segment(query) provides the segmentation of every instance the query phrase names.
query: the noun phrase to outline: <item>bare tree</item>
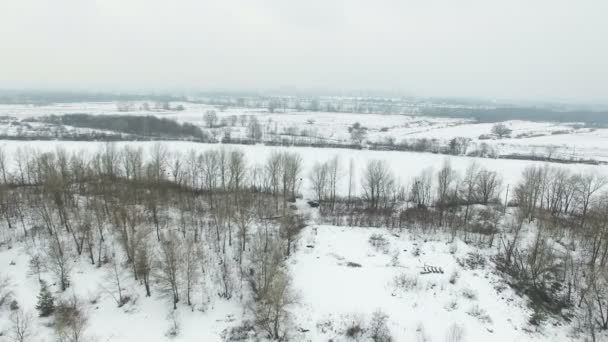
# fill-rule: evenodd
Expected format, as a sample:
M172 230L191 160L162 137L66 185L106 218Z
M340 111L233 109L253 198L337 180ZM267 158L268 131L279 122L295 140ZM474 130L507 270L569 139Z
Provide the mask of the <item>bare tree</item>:
M328 175L329 171L326 163L322 163L316 162L313 167L309 175L309 179L310 181L317 200L320 202L325 199L327 190L328 182Z
M432 192L432 169L426 169L421 172L418 176L414 178L411 189L410 194L410 200L419 206L426 207L430 204Z
M158 271L157 278L167 291L171 292L173 303L173 307L175 310L180 299L179 293L180 281L180 275L183 263L182 251L180 245L179 239L173 231L169 231L162 240L160 246Z
M250 116L249 121L247 128L247 136L251 139L255 141L260 141L263 135L262 127L258 120L256 116Z
M192 305L191 296L192 291L194 287L199 274L200 263L199 256L199 252L197 247L192 240L186 240L185 243L183 259L184 277L184 281L186 292L186 297L187 303L190 307Z
M578 180L578 184L577 188L580 200L581 200L581 221L580 226L583 227L586 219L587 213L594 197L594 195L608 183L608 179L595 173L588 172L582 175Z
M215 110L206 110L204 114L203 119L208 128L214 128L217 123L218 119L217 114Z
M136 272L139 276L139 277L143 282L145 289L147 298L151 295L150 284L150 275L152 272L152 268L155 262L153 253L147 241L143 241L143 243L139 244L137 251L136 249L135 262Z
M286 333L285 326L289 317L289 313L288 309L292 304L296 303L296 298L291 287L291 279L287 273L281 270L274 277L265 295L256 303L255 312L255 321L258 326L268 333L269 337L275 339L283 339Z
M478 173L476 177L477 181L476 187L478 199L481 204L487 205L489 201L494 199L499 196L499 190L502 182L499 175L494 171L490 171L485 169L481 169Z
M529 166L522 172L522 179L515 189L515 194L519 207L523 209L523 213L530 221L534 220L536 207L541 197L542 191L542 185L544 181L545 171L543 168L536 166Z
M348 179L348 204L350 207L352 196L353 196L355 192L354 185L355 174L354 165L354 161L351 157L349 164Z
M370 160L363 171L362 179L361 183L362 183L363 196L368 201L371 208L378 209L382 197L386 195L387 187L392 187L394 184L394 179L388 164L383 160Z
M290 256L293 244L299 233L305 226L303 222L302 218L296 215L286 215L282 217L280 230L281 236L285 239L286 243L286 255Z
M32 322L33 316L31 312L24 312L23 309L17 309L11 313L9 318L11 323L9 337L11 341L16 342L24 342L29 341L33 334L33 329Z
M336 154L328 163L328 167L330 199L332 211L334 210L337 197L337 187L338 181L340 174L340 165L338 156Z
M451 167L450 160L446 159L442 167L437 174L437 202L436 204L439 210L439 224L443 225L444 212L446 207L449 203L455 192L456 183L457 175L456 171Z
M244 153L240 150L234 150L230 152L229 161L229 170L230 178L229 183L232 190L235 196L235 200L237 205L238 205L237 197L240 191L243 186L245 181L247 165Z
M48 242L46 247L44 250L44 269L47 271L52 273L57 279L60 285L61 290L65 291L68 287L70 283L70 274L72 267L72 263L69 257L69 251L62 238L55 234Z

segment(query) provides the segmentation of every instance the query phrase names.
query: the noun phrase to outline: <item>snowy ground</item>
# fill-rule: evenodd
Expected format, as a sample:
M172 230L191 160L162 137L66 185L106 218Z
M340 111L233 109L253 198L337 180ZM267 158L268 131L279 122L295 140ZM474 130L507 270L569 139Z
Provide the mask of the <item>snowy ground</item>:
M264 108L255 109L232 107L221 107L202 104L186 103L171 103L172 109L179 105L184 107L183 111L154 109L154 103L148 103L148 109L144 109L144 102L132 102L133 111L123 112L118 110L119 103L109 102L100 103L62 103L42 106L26 105L0 105L0 116L8 116L20 119L56 114L57 115L75 113L104 114L152 115L200 125L206 131L203 115L208 110L216 110L219 122L229 123L233 117L237 118L234 125L230 124L227 128L218 129L219 136L227 129L231 132L233 138L244 137L246 130L239 117L253 115L269 130L282 134L301 134L304 130L308 136L319 138L331 143L350 143L348 128L357 122L368 129L367 140L371 142L383 142L389 139L399 142L403 140L424 138L436 140L444 144L456 137L472 138L472 149L477 149L481 143L486 143L495 148L499 154L508 154L515 153L566 158L608 160L608 129L591 129L583 127L580 123L563 123L516 121L508 121L504 123L512 130L511 138L496 140L479 140L480 136L490 134L493 124L475 123L466 118L458 119L403 115L361 114L357 113L300 112L289 110L285 112L270 113ZM0 124L0 131L8 129Z
M88 318L87 337L92 341L114 341L118 342L139 341L221 341L221 331L240 321L243 314L242 304L236 299L229 301L219 299L210 292L203 292L208 306L192 308L185 305L178 307L178 314L181 325L179 338L171 339L165 336L170 324L167 318L171 306L169 298L156 291L151 298L145 297L143 287L133 280L125 269L123 284L125 292L133 299L126 305L119 309L111 294L113 288L109 280L113 278L108 264L99 269L83 260L74 260L71 284L69 290L62 294L51 286L54 293L61 298L68 298L74 295L82 299ZM18 243L11 249L0 245L0 276L10 276L14 297L24 311L35 313L36 297L40 288L37 276L29 273L29 261L28 248L25 243ZM48 320L34 315L35 331L33 342L51 342L56 340L53 330L47 326ZM8 311L0 308L0 332L9 330ZM52 285L53 277L49 274L43 274L42 278ZM4 341L0 333L0 341Z
M298 302L290 307L295 341L346 341L345 329L354 322L358 322L365 328L373 312L380 309L389 316L389 328L396 341L444 341L449 329L456 324L464 331L466 341L570 341L569 328L550 318L543 329L535 330L527 322L531 312L526 306L526 301L515 294L494 271L494 264L489 262L483 267L472 269L459 265L458 259L465 260L472 251L488 257L494 250L478 250L457 240L451 245L444 239L421 236L409 231L387 231L383 229L322 226L312 224L302 232L297 251L288 262ZM145 298L141 284L135 283L125 269L123 287L133 300L119 309L111 295L109 264L97 269L82 259L74 262L73 282L64 297L75 295L83 299L89 320L88 335L96 341L220 341L223 329L237 326L246 315L238 297L228 301L218 298L208 287L199 291L204 307L197 296L193 309L181 303L177 310L181 326L180 333L175 339L165 336L169 326L168 318L169 298L153 290L153 297ZM22 242L9 249L0 246L0 262L3 274L11 277L15 297L24 310L33 312L39 287L36 275L28 273L28 243ZM53 330L46 326L47 319L35 317L36 342L54 342ZM380 234L388 241L385 247L377 248L368 243L372 234ZM443 274L420 274L424 266L441 267ZM407 287L396 287L395 280L398 276L411 282ZM0 330L9 327L4 319L0 319ZM361 267L348 267L349 263L357 263ZM50 274L42 277L52 283ZM0 318L8 312L0 310ZM450 282L456 272L455 282Z
M389 315L389 326L396 341L444 341L449 328L456 323L466 332L463 341L566 341L568 332L565 327L553 327L536 332L527 322L531 312L526 306L525 301L514 293L499 276L492 273L494 266L490 261L484 268L474 269L464 268L457 263L457 258L466 259L469 252L477 252L475 248L457 240L453 245L446 243L446 239L429 240L428 236L421 237L407 231L388 231L381 229L322 226L315 226L304 231L302 241L312 249L303 246L292 261L291 266L296 286L300 293L300 304L295 311L298 326L312 331L309 336L311 341L345 340L344 331L353 321L369 322L372 313L379 308ZM372 234L381 234L389 242L385 249L377 249L368 242ZM398 276L417 281L408 289L398 288L393 284ZM419 274L426 265L441 267L444 274ZM348 267L347 262L359 263L362 267ZM459 274L453 284L449 281L454 273ZM491 250L480 250L481 255L492 254Z

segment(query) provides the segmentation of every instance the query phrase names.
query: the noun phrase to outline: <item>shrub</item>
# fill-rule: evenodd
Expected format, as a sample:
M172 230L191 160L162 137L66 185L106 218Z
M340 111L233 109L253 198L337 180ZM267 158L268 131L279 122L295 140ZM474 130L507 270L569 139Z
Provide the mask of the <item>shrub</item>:
M455 270L450 276L449 280L450 284L454 285L457 281L459 277L459 272Z
M546 315L540 310L534 310L534 311L530 317L529 320L529 322L531 325L538 326L545 320L546 320Z
M449 249L449 253L453 255L458 251L458 247L457 243L452 243L451 245L450 243Z
M387 314L380 310L378 310L373 313L372 318L370 324L369 332L371 339L375 342L392 342L392 337L390 331L387 324L389 318Z
M222 337L224 341L232 341L230 342L239 341L247 341L251 340L251 338L255 333L255 328L251 321L246 320L241 324L235 327L225 329L222 333Z
M476 318L485 323L492 323L492 319L491 318L484 309L483 309L478 305L473 305L467 312L467 314L471 316Z
M70 300L61 302L56 306L55 315L55 330L60 341L71 342L78 342L84 340L84 334L88 321L84 311L81 306L79 301L75 297Z
M396 267L400 265L400 259L399 261L400 254L399 250L395 250L391 256L391 266Z
M165 335L170 338L173 338L179 335L180 327L179 317L177 311L175 310L171 310L167 316L167 320L169 323L169 327Z
M472 270L477 269L481 269L485 268L486 264L486 258L481 254L477 252L471 252L473 253L469 253L465 262L467 267Z
M19 305L17 300L12 300L9 305L9 309L12 311L15 311L19 309Z
M6 277L0 277L0 307L1 307L6 303L12 300L13 296L13 293L11 289L11 281L9 277L8 276Z
M407 291L413 290L418 288L419 283L418 278L417 276L413 276L404 273L397 276L393 279L393 285L394 285L396 289Z
M384 253L388 253L388 249L390 244L388 240L381 234L376 233L371 235L369 239L369 243L378 251L380 251Z
M448 311L452 311L457 309L458 307L458 302L456 300L452 300L445 305L445 309Z
M349 339L353 339L358 340L360 337L364 332L361 321L353 320L346 329L345 334Z
M462 295L466 298L472 300L476 300L477 298L477 293L472 289L468 288L464 288L462 291Z

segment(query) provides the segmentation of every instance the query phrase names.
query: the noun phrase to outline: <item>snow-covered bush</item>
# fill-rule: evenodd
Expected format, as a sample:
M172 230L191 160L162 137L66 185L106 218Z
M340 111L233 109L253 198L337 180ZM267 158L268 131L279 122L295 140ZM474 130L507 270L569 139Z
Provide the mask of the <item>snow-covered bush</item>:
M380 310L378 310L373 313L370 323L369 332L371 339L375 342L391 342L393 339L389 328L387 323L389 318L387 314Z
M453 255L458 251L458 247L457 243L453 242L455 243L451 243L449 247L449 253Z
M167 316L167 320L169 324L168 330L167 331L165 335L170 338L173 338L178 336L180 331L181 325L179 320L179 316L177 310L170 310Z
M346 329L345 334L347 338L355 340L359 340L359 338L363 335L365 331L364 324L361 319L354 319L349 322L349 323Z
M33 328L32 324L33 318L31 312L24 312L21 308L11 313L9 318L10 322L10 330L8 336L10 341L18 342L22 342L29 341L33 333Z
M400 252L397 248L392 254L391 256L391 260L390 264L392 267L396 267L400 266Z
M467 314L478 319L482 322L490 324L492 323L492 319L491 318L483 308L476 304L471 307L467 312Z
M410 275L405 273L403 273L396 276L393 280L393 285L396 289L404 291L408 291L417 290L419 287L419 281L418 276L414 275Z
M248 320L244 320L240 325L226 329L222 333L222 337L224 341L234 342L241 341L250 341L255 334L255 328L252 322Z
M13 292L11 288L11 281L9 277L7 276L0 276L0 308L7 303L11 301L13 296Z
M456 270L452 272L449 279L449 283L455 285L459 277L460 276L458 271Z
M467 287L462 290L462 295L466 298L470 300L476 300L477 298L477 293L476 291L472 289Z
M379 252L388 253L390 242L386 239L384 235L377 233L373 233L369 239L369 243Z
M458 307L458 303L456 299L450 301L445 305L445 309L448 311L453 311L457 309Z
M68 300L60 302L56 307L55 314L55 331L60 342L77 342L84 341L85 337L85 331L88 323L88 319L84 310L80 302L77 298L74 297Z

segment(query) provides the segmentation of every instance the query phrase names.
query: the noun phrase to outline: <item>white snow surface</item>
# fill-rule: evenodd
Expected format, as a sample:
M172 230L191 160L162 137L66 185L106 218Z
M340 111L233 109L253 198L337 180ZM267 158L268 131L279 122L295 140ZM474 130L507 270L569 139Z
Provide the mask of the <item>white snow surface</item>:
M379 309L389 315L389 327L396 341L422 341L421 336L426 337L426 341L444 341L448 330L455 323L465 331L464 341L569 341L567 328L563 327L535 330L526 322L532 312L526 306L525 300L515 294L498 275L492 273L494 266L490 261L485 269L465 269L457 264L456 258L465 258L476 249L456 240L455 254L450 253L451 245L444 239L433 240L427 236L418 236L407 231L388 231L383 229L324 226L316 226L303 232L304 243L314 248L302 247L290 264L300 295L300 304L294 311L300 326L311 331L311 341L344 340L344 330L353 321L369 322L373 312ZM411 290L398 289L393 284L395 276L404 275L417 280L417 285ZM390 243L385 251L376 250L368 241L372 234L381 234ZM426 265L443 268L443 274L419 274ZM478 308L486 317L482 319L472 316L471 312ZM453 285L448 280L455 271L459 275ZM348 262L358 263L362 267L347 267ZM465 298L465 292L474 294L474 298ZM398 253L398 263L394 264L392 258ZM488 255L491 250L480 250L482 254ZM413 255L418 248L420 256Z
M418 235L414 232L371 228L320 226L313 224L303 231L296 250L288 262L298 303L289 307L294 341L346 341L345 330L353 322L368 324L373 312L380 309L389 316L388 326L395 341L443 341L450 326L457 325L463 329L466 341L491 341L502 342L529 341L574 341L568 327L551 317L543 327L535 329L526 323L531 313L524 299L515 294L493 270L495 265L491 261L482 269L466 269L458 265L457 260L474 251L486 256L492 254L493 250L478 250L457 240L451 245L444 239ZM177 310L181 328L178 337L166 337L168 326L167 315L171 306L170 299L153 289L153 297L145 298L143 287L124 271L123 287L133 300L119 309L109 293L111 273L109 264L97 269L82 258L74 261L70 288L62 295L55 286L50 286L56 296L65 298L74 295L82 299L88 318L87 337L94 341L222 341L222 330L239 325L247 314L242 299L223 300L209 292L203 293L205 305L196 297L194 308L180 303ZM36 276L28 272L29 259L24 242L18 242L9 249L0 246L1 274L11 276L15 298L24 310L34 312L39 285ZM47 326L48 319L35 317L35 341L46 342L56 341L52 329ZM418 280L413 288L406 290L395 287L394 278L401 275ZM375 249L368 241L372 234L381 234L390 244L383 250ZM426 265L441 267L443 274L419 274ZM0 330L9 328L7 311L0 311ZM43 273L43 278L53 285L51 274ZM449 280L455 271L459 274L453 285ZM361 267L348 267L348 262L358 263Z
M301 112L289 110L270 113L264 108L225 107L186 102L171 102L171 109L181 104L185 110L155 110L153 102L148 102L150 109L145 110L143 106L144 101L134 101L132 105L133 111L123 112L118 111L119 103L111 102L61 103L45 105L0 105L0 116L8 116L20 119L43 116L81 113L101 115L108 114L139 115L152 115L197 125L208 131L215 131L217 136L229 129L233 138L245 137L246 129L238 119L235 125L225 128L209 129L205 128L204 115L207 110L216 110L219 121L234 116L254 116L268 129L281 134L299 134L304 130L308 136L320 138L329 143L350 143L348 128L357 122L368 129L367 140L371 142L383 142L391 139L398 143L403 140L423 138L432 139L445 143L456 137L464 137L471 138L473 143L472 149L477 149L482 142L495 148L499 154L508 154L515 153L545 156L551 153L553 157L583 159L592 159L608 161L608 129L594 129L586 128L580 123L535 122L518 120L504 122L512 131L511 138L492 140L480 140L479 136L491 134L493 123L476 123L467 118L463 119L405 115L320 112ZM0 125L0 131L8 129Z

